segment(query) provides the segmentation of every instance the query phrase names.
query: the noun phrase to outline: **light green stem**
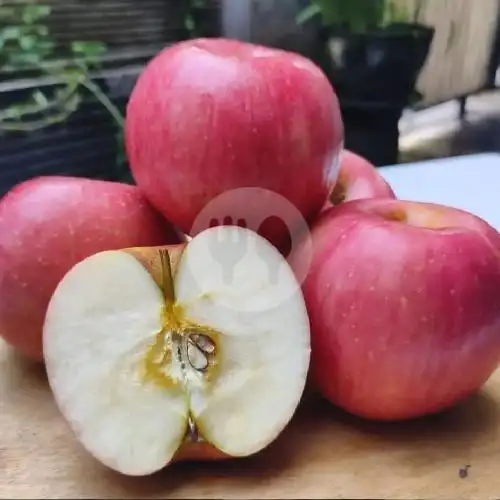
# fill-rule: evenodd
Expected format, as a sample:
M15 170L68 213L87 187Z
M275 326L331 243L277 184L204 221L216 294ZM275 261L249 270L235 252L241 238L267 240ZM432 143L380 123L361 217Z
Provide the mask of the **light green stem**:
M86 78L79 83L92 93L97 100L105 107L121 130L124 126L124 118L118 108L114 104L111 100L100 88L100 87L91 80Z

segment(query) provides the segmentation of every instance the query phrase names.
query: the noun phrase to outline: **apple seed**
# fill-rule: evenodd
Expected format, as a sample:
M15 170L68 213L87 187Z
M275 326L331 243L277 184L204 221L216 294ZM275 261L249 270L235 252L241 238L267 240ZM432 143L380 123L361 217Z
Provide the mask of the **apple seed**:
M207 358L204 352L199 348L197 344L188 339L187 348L187 355L188 361L191 367L198 371L204 371L208 367L209 363Z
M188 364L194 369L201 372L206 370L210 364L209 360L215 353L215 344L208 336L197 333L192 333L187 335L187 347L186 351Z
M201 350L205 353L209 354L213 354L215 351L215 344L208 336L200 334L195 333L190 336L190 338L197 346Z

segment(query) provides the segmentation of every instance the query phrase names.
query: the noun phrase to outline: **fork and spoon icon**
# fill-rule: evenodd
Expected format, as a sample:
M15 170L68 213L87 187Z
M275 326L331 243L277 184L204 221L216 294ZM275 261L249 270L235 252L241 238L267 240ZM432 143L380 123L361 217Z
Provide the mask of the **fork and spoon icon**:
M246 232L236 232L229 234L224 231L218 231L216 227L225 226L238 226L244 229L248 229L248 222L243 218L234 218L230 216L225 216L222 220L212 217L209 226L216 231L216 237L210 239L209 245L212 256L220 265L223 273L223 281L225 285L231 284L234 279L234 271L236 266L244 257L249 250L249 239ZM270 266L264 255L261 255L261 260L266 263L268 279L273 286L277 284L278 280L281 263L275 267ZM255 252L258 254L260 246L256 245ZM263 226L267 219L264 219L258 228ZM259 229L254 229L257 233Z
M223 284L228 285L234 283L236 270L248 263L249 266L260 265L265 266L266 280L275 288L283 274L283 260L269 258L269 249L264 245L256 245L246 228L261 235L278 233L284 237L288 232L289 240L289 253L309 235L309 226L298 208L285 197L273 191L256 187L245 187L225 191L208 202L200 212L193 223L190 234L198 234L209 228L213 233L207 242L209 256L222 271ZM242 231L231 231L217 230L222 226L239 226ZM304 277L300 275L296 279L301 283Z

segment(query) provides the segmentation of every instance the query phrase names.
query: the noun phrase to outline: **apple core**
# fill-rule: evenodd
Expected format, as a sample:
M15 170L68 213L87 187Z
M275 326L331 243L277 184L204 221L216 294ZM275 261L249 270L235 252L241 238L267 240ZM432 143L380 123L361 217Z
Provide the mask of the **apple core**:
M150 346L145 357L145 380L155 382L161 386L170 387L179 383L186 384L194 377L203 377L208 381L214 374L217 367L217 339L220 333L206 326L198 325L183 317L182 309L174 306L165 306L163 313L163 328L156 336L155 342ZM169 374L168 367L173 364L177 364L180 368L177 373L178 379Z

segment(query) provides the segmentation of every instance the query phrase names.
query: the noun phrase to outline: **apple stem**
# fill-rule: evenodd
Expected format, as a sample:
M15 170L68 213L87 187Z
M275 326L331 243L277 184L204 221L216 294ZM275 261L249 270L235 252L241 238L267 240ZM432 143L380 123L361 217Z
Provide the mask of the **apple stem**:
M166 302L175 302L175 295L172 274L172 270L170 258L168 251L164 249L159 250L161 269L161 286Z
M205 371L208 367L209 363L207 358L204 352L190 339L188 339L187 346L187 358L191 367L200 372Z

